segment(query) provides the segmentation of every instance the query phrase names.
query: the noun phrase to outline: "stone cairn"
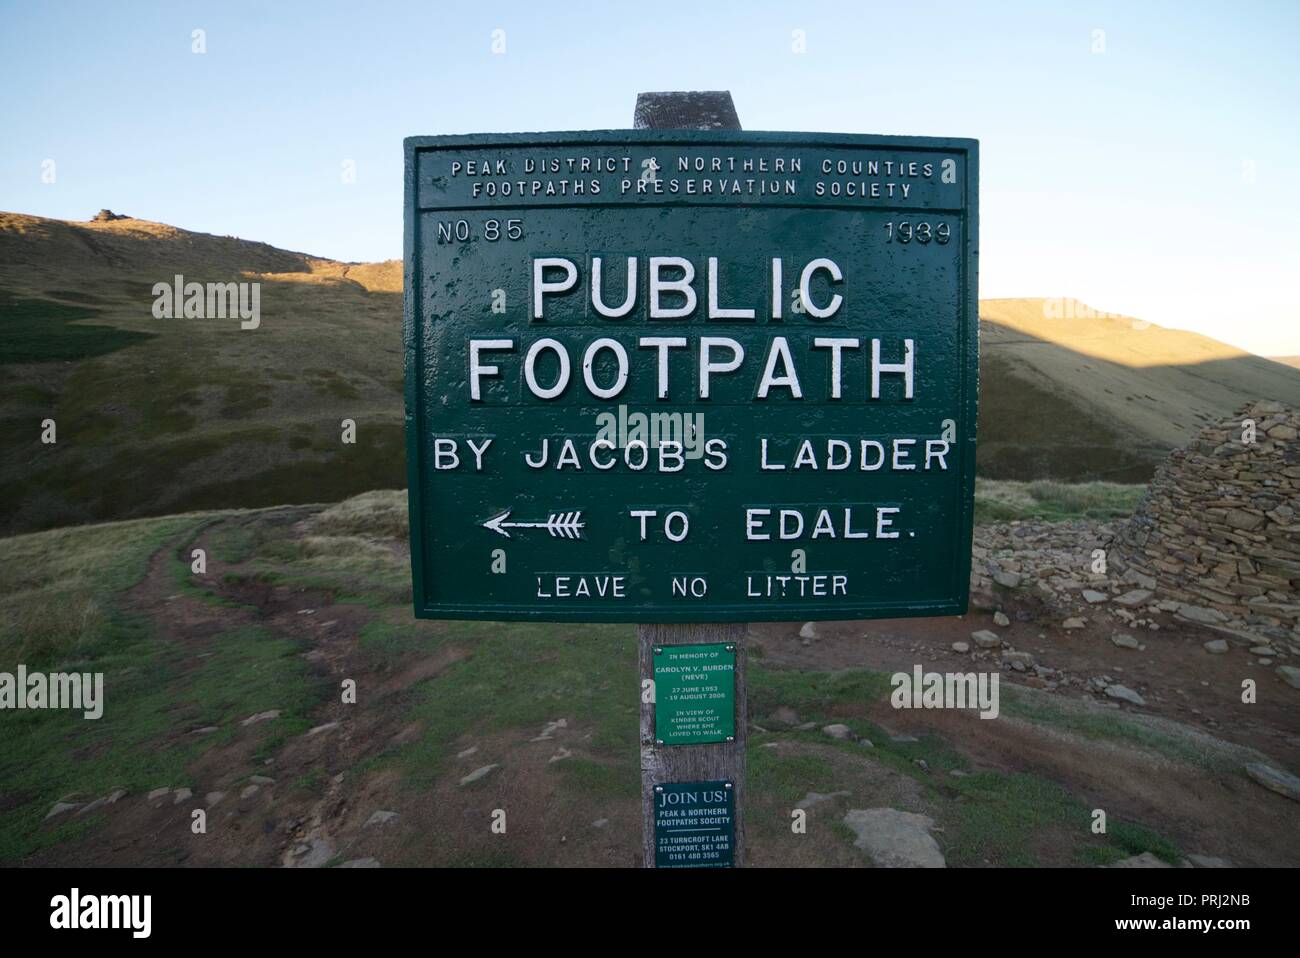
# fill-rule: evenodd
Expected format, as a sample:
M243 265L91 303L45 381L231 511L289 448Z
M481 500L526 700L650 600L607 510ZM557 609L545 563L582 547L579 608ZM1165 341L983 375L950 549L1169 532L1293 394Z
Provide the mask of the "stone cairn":
M1162 463L1130 522L1121 525L1109 559L1127 580L1180 603L1178 617L1253 643L1261 637L1300 640L1300 435L1300 412L1273 401L1260 401L1245 405L1227 419L1202 431L1188 446L1173 453Z

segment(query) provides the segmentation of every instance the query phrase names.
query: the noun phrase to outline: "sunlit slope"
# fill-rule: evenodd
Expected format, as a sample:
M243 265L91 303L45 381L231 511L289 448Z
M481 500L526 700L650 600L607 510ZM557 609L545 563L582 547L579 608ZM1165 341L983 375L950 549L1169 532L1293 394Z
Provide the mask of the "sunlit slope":
M1094 314L1080 302L1033 299L981 300L981 362L980 471L999 478L1049 477L1135 481L1146 479L1161 456L1185 442L1201 427L1224 416L1249 399L1264 398L1300 404L1300 371L1195 333L1164 328L1130 318Z
M195 278L212 279L239 274L297 274L322 284L348 280L368 290L401 293L401 265L399 261L370 264L348 264L277 248L261 242L189 231L155 222L130 218L89 222L67 221L0 211L0 274L11 291L56 295L63 289L58 282L65 279L74 281L68 288L80 291L91 282L99 284L101 293L137 296L141 280L151 283L170 278L168 270L189 270Z

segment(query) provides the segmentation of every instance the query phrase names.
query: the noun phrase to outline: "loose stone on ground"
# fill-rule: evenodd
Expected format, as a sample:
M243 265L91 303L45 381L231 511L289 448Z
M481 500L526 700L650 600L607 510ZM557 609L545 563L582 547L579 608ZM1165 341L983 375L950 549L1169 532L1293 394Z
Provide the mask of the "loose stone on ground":
M930 832L935 823L927 816L890 808L850 809L843 819L844 824L856 833L855 847L861 850L879 867L914 867L937 868L946 867L945 859Z

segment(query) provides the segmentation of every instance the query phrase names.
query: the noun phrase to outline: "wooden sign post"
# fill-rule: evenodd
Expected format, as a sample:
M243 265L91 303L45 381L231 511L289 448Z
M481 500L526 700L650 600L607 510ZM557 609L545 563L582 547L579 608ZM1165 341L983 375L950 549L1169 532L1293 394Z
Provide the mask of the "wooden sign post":
M731 863L736 867L743 866L745 846L744 808L747 728L745 638L749 628L745 623L638 625L638 657L641 689L654 680L656 648L714 643L734 646L734 736L732 741L682 746L659 744L655 727L655 704L643 694L640 716L640 743L643 811L643 866L657 867L656 805L663 798L654 791L666 783L718 781L730 783L734 833L731 843ZM742 129L729 91L715 92L639 93L632 124L638 129Z
M413 609L421 618L636 623L639 630L644 859L649 867L728 867L745 861L746 623L950 615L965 612L969 590L977 386L976 229L977 144L971 140L742 130L728 93L672 93L640 95L631 130L410 137L406 147L404 322Z

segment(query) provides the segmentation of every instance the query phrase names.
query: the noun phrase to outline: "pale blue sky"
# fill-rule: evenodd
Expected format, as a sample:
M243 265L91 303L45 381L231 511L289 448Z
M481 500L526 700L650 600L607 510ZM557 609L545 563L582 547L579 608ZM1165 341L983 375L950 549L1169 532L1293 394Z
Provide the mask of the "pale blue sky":
M951 3L441 3L121 3L0 1L0 209L82 220L103 207L196 230L235 235L339 259L370 260L401 256L402 137L415 134L629 127L635 95L640 90L730 89L748 129L947 135L979 138L982 150L981 296L1076 296L1095 307L1199 331L1265 354L1300 354L1300 161L1300 2ZM206 54L190 52L195 28L206 30ZM56 183L41 183L42 162L56 161ZM356 183L340 182L344 160L356 161ZM505 30L506 53L490 50L495 29ZM793 30L805 31L807 52L792 52Z

